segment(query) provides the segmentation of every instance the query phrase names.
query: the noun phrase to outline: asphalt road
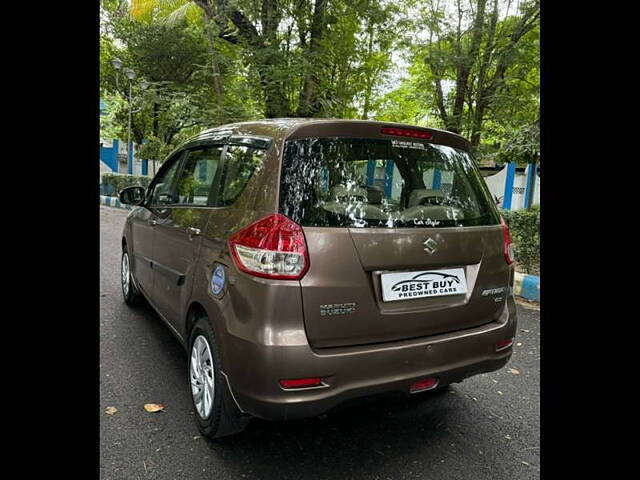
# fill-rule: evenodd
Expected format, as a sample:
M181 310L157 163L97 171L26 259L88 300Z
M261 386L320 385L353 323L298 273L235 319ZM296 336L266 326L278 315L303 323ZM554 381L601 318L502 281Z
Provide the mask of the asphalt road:
M200 437L193 418L186 375L187 354L149 306L133 309L124 304L120 287L120 242L122 228L127 211L100 206L101 225L100 392L100 470L102 479L328 479L528 479L539 478L540 467L539 386L540 373L539 334L539 311L518 305L519 324L513 358L502 370L470 378L441 392L403 401L379 401L360 408L346 409L321 418L284 422L269 422L254 419L243 433L212 443ZM148 413L142 408L145 403L163 403L165 412ZM111 416L104 413L107 407L117 407L117 412Z

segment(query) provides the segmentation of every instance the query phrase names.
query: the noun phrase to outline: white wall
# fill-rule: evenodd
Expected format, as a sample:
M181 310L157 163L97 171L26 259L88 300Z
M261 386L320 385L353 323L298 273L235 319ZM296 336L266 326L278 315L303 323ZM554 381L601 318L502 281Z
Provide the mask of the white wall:
M511 210L515 210L524 208L524 196L526 189L527 176L531 166L529 165L524 173L516 173L514 180L512 193ZM499 207L502 207L502 203L504 199L505 185L507 174L507 164L502 169L495 174L483 178L484 179L491 193L500 199ZM536 175L534 198L533 204L536 205L540 203L540 177Z

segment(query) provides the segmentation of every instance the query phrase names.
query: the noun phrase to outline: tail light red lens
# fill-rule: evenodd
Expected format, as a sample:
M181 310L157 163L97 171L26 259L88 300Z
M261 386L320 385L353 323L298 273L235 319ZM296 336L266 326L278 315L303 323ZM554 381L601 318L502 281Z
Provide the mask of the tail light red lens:
M432 389L436 387L438 383L438 379L434 377L429 377L422 380L415 382L410 385L410 393L413 393L426 390Z
M265 278L298 280L303 277L309 267L308 251L303 231L300 226L287 217L281 214L272 214L253 223L232 235L229 239L229 248L237 266L241 271L256 276Z
M318 386L322 385L320 377L312 377L314 378L290 379L284 380L280 380L279 383L281 387L286 389L297 388L304 388Z
M387 128L382 128L381 133L385 135L401 136L406 137L425 139L431 139L433 135L429 132L420 130L409 129L389 127Z
M513 338L508 338L510 339L505 339L498 342L497 341L496 347L496 351L504 350L505 349L509 347L513 344Z
M514 258L513 248L509 233L508 228L504 219L501 215L500 217L501 223L503 230L503 240L504 256L506 261L509 266L514 262L515 256Z

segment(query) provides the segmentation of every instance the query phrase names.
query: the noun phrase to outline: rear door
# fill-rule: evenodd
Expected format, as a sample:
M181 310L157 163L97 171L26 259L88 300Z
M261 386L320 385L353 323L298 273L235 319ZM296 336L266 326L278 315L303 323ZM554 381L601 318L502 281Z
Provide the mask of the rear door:
M310 257L310 269L301 282L306 332L311 344L316 347L326 347L368 344L414 338L470 328L493 321L501 313L508 290L509 268L503 256L502 231L497 213L473 162L465 152L450 147L411 140L407 142L387 139L303 139L286 142L280 211L303 226ZM496 291L504 294L487 294L487 290Z
M205 228L215 195L216 179L220 176L219 166L223 145L209 145L191 149L186 152L178 177L175 200L157 220L153 250L154 292L155 306L176 329L180 332L179 324L182 319L184 310L192 289L194 265L199 253L201 235Z

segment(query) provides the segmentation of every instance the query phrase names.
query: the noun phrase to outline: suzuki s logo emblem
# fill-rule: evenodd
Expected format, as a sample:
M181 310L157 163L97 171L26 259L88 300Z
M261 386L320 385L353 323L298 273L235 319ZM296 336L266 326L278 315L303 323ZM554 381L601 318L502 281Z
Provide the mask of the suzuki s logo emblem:
M437 242L431 238L429 238L422 244L425 246L424 251L431 255L437 251Z

